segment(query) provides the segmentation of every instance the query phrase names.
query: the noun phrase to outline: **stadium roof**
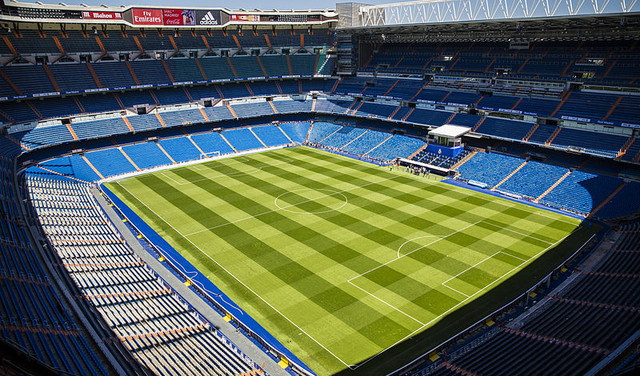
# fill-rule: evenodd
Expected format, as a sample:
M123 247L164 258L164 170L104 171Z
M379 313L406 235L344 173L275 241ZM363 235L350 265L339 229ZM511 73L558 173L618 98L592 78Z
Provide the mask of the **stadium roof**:
M622 14L640 12L640 2L636 0L488 0L420 0L380 5L371 5L351 3L342 10L339 14L348 13L344 9L350 7L350 25L341 23L341 27L359 27L422 24L433 24L457 22L500 20L522 20L558 17Z
M640 13L636 12L623 15L607 15L560 17L556 17L522 20L505 20L466 22L459 22L428 24L378 26L341 29L341 31L359 35L361 40L376 43L414 43L439 41L458 42L472 41L476 42L524 40L529 41L623 40L627 40L640 38Z

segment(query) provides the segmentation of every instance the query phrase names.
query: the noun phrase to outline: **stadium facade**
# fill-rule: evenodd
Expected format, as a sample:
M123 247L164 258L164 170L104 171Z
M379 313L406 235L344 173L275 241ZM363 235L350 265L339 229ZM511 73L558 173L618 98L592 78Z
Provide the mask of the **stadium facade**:
M195 272L195 268L101 183L233 156L304 145L383 166L400 166L416 173L441 175L451 184L580 219L589 236L575 232L559 258L521 278L518 289L499 289L471 303L475 314L453 313L431 327L356 363L342 362L337 372L346 375L535 374L620 374L637 367L640 330L638 288L640 233L640 9L638 1L447 0L408 2L376 6L354 3L338 3L335 10L232 10L224 8L111 7L0 1L0 96L2 201L0 281L2 298L0 357L6 374L142 374L307 375L328 373L329 366L311 367L280 335L267 330L227 296L228 291Z

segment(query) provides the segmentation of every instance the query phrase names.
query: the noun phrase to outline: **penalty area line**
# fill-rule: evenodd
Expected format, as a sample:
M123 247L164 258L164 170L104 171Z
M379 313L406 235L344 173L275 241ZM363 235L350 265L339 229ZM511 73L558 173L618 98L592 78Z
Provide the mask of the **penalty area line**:
M170 223L157 213L144 202L134 195L125 187L123 187L118 181L118 185L154 214L159 219L170 227L185 240L189 242L192 246L209 259L225 272L272 309L303 333L314 342L337 360L347 367L351 368L352 366L347 363L322 344L298 325L267 301L259 294L232 273L192 241L185 236Z
M353 367L354 370L378 357L398 344L410 338L425 328L428 327L459 307L467 303L468 301L500 281L508 275L528 263L558 244L565 240L570 234L567 234L533 256L528 260L521 263L502 275L496 278L491 282L476 292L468 296L464 299L448 309L419 328L408 334L389 346L385 349Z

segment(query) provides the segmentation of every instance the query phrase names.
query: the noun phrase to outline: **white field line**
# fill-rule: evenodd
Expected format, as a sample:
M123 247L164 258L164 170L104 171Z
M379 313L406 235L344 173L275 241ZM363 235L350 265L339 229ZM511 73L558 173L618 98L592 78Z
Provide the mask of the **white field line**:
M391 304L386 301L367 291L363 288L357 285L350 281L348 281L348 283L355 287L359 289L370 296L400 313L416 322L423 326L424 324L423 322L417 319Z
M330 189L318 189L304 188L302 189L296 189L289 191L283 193L274 198L274 206L282 210L295 214L321 214L333 211L336 211L341 209L349 203L348 198L343 194ZM334 195L340 195L344 199L344 203L340 206L334 209L329 209L322 211L313 211L315 212L308 211L298 212L294 210L287 209L292 205L279 206L278 201L281 197L290 193L294 193L302 191L318 191L333 192L333 193L324 195L317 198L305 200L302 203ZM298 205L296 204L292 204L293 206Z
M528 261L530 259L525 259L515 256L503 251L499 251L484 259L460 272L454 276L453 276L441 283L441 285L457 292L468 297L470 296L454 288L447 285L448 282L452 280L457 278L464 273L476 267L480 264L488 260L493 258L499 254L504 254L508 256L522 261L516 268L523 264L523 263Z
M516 201L512 201L502 198L499 200L490 200L490 202L500 205L504 207L513 208L518 208L518 204L525 205L531 209L537 209L535 210L527 211L531 214L540 216L544 217L565 223L575 225L575 223L570 221L565 220L566 215L559 213L553 212L561 217L555 217L547 215L548 212L543 211L539 211L539 209ZM446 185L451 186L461 189L453 189L457 192L459 192L469 197L474 196L468 192L471 189L456 186L451 184ZM497 196L490 196L495 198Z
M414 241L419 239L430 238L434 237L438 238L440 238L435 241L431 243L421 246L411 252L410 253L414 252L418 250L434 243L442 238L441 236L433 235L429 235L425 236L422 236L411 239L408 240L398 247L397 253L397 257L395 258L400 258L401 256L400 250L407 244Z
M539 252L526 261L524 261L509 271L498 277L484 287L472 294L468 295L458 292L467 297L428 322L389 346L385 349L362 362L355 365L350 365L343 360L309 334L248 286L189 239L187 237L200 232L206 231L273 212L274 210L220 225L193 233L184 235L173 226L127 189L117 182L122 188L134 197L155 215L172 228L192 245L200 252L212 261L247 289L308 337L340 362L351 369L357 369L362 365L369 362L396 345L411 337L425 328L438 321L445 316L477 295L483 292L517 269L526 264L562 241L570 235L566 235ZM383 264L348 280L349 283L362 290L360 287L355 285L351 281L372 271L419 250L449 236L466 229L484 220L480 220L415 250ZM574 223L566 221L561 218L555 218L540 212L530 212L531 214L538 215L573 225ZM395 179L395 177L374 182L342 191L343 192L365 187L365 186ZM499 201L492 201L502 206L507 207L515 208L517 205L508 205ZM383 301L367 291L363 291L379 300ZM394 308L410 318L411 316L394 307ZM468 196L472 195L461 190L457 190ZM522 259L504 252L502 252L512 257ZM382 302L392 307L389 303Z
M516 256L504 251L500 251L500 253L504 254L510 257L518 259L524 262L526 262L530 260L531 259L525 259L518 256ZM552 243L548 243L546 244L550 244Z
M395 179L397 176L396 177L388 178L372 182L340 191L336 191L330 194L322 195L313 199L304 200L298 203L284 206L278 206L278 208L254 215L223 223L222 224L200 230L190 233L186 234L187 237L195 235L200 233L209 231L232 224L238 223L239 222L256 218L260 216L268 214L282 210L285 211L289 208L308 202L314 201L326 197L328 197L358 189L363 188L369 185L376 184Z
M197 245L185 236L172 225L137 197L130 192L127 188L122 186L118 181L118 185L134 197L157 217L188 241L192 246L222 269L244 287L284 318L318 345L343 364L348 367L351 366L345 362L317 340L281 312L270 303L266 301L263 297L234 275L229 270L219 263L207 253L204 251Z
M480 220L476 222L468 225L461 229L455 231L445 236L443 236L433 241L406 254L404 254L399 257L390 260L380 265L362 273L351 278L346 282L351 282L351 281L367 274L382 267L387 265L392 262L396 261L403 257L405 257L413 253L418 251L423 248L433 244L439 241L455 234L461 231L463 231L473 226L482 221Z
M485 221L484 223L497 227L498 227L502 230L503 230L515 233L524 237L525 237L537 240L546 244L551 244L551 242L538 238L534 236L525 234L521 232L510 229L511 228L502 227L499 225Z
M248 173L261 171L270 167L274 167L279 165L288 164L294 160L289 160L285 161L273 163L259 167L251 167L246 170L228 174L219 174L208 176L208 175L203 178L199 179L191 179L187 181L184 179L182 179L186 181L179 182L171 178L164 171L163 174L168 177L178 185L184 185L191 184L203 181L226 177L230 177L244 175ZM200 171L208 170L208 168L197 169ZM200 167L204 166L199 165Z
M251 159L245 156L240 156L238 157L234 157L227 159L227 162L223 164L226 166L240 164L251 161ZM204 166L203 164L199 164L194 166L195 171L196 170L209 170L209 168Z
M468 298L469 296L469 295L458 290L443 283L442 286L443 286L449 289L454 291L455 292Z
M453 276L442 282L441 284L445 285L448 282L454 279L455 279L462 274L476 267L480 264L492 258L501 252L497 252L493 254L470 266Z
M425 328L438 321L443 317L447 315L477 295L483 292L490 287L500 281L515 270L535 259L540 255L561 242L571 234L568 234L563 237L531 257L528 261L522 263L516 266L511 270L496 278L486 286L477 291L439 315L423 325L423 326L410 333L389 346L385 349L377 354L374 355L359 364L350 366L351 369L356 369L384 353L389 349L411 337Z
M178 181L173 178L168 174L167 175L167 171L162 171L160 174L174 182L175 184L179 185L183 185L184 183Z

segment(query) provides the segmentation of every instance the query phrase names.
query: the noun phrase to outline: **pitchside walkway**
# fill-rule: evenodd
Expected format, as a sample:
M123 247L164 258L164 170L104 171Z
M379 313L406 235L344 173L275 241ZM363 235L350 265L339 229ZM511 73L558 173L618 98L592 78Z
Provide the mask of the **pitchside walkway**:
M254 361L262 366L267 373L274 376L291 376L288 372L282 368L271 358L267 355L250 340L245 336L236 330L236 328L224 320L222 316L186 286L173 274L163 265L145 250L127 227L123 223L114 210L96 188L92 188L92 193L102 207L109 218L133 250L136 255L138 256L174 289L183 298L197 311L210 322L212 323L239 348Z

